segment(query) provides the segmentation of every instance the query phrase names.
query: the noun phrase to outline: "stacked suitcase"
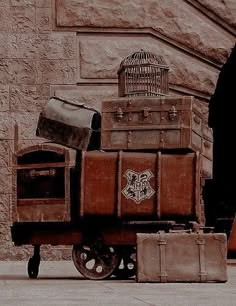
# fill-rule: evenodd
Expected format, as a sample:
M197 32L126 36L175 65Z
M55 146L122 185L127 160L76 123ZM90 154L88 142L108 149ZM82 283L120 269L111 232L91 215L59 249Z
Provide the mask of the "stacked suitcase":
M124 162L118 159L118 171L120 186L117 214L122 217L132 205L140 208L136 210L141 215L150 211L149 217L155 215L156 219L177 219L181 214L185 222L190 219L204 225L204 208L201 201L202 184L206 178L212 178L212 156L213 142L212 131L208 126L199 102L190 96L165 96L166 92L160 93L162 89L168 88L168 84L163 84L163 80L168 80L165 76L160 81L157 95L153 94L153 75L157 73L154 78L165 75L167 69L162 60L159 73L151 69L149 64L154 62L153 57L147 65L149 53L141 52L132 55L122 62L118 72L119 78L119 93L122 93L122 97L102 102L101 148L105 151L127 151L122 153L130 156L130 161ZM220 234L188 233L180 232L176 233L137 234L137 282L175 282L179 281L190 282L227 281L226 264L226 235ZM147 196L143 198L142 177L143 173L149 178L143 185L151 187ZM151 164L153 155L160 156ZM154 188L151 181L154 176L156 183ZM137 58L139 58L140 64L138 70ZM192 163L188 162L192 154ZM125 187L124 177L128 181ZM139 160L145 161L141 166ZM141 80L137 81L137 73ZM149 200L155 197L154 202ZM145 76L150 80L144 80ZM134 152L140 156L134 156Z
M182 214L182 222L187 221L191 219L200 223L204 224L204 208L201 202L201 194L202 184L205 178L210 178L212 174L212 134L199 110L200 106L192 97L145 97L129 98L125 97L102 102L102 115L101 148L108 151L126 150L122 154L131 155L132 162L126 164L127 169L122 169L121 174L130 171L138 174L150 171L157 180L156 190L157 194L156 205L148 199L137 201L140 216L142 205L146 212L151 209L158 219L177 219ZM226 265L226 234L203 234L179 232L175 233L137 234L137 282L197 282L216 281L223 282L227 280ZM128 194L134 203L139 190L131 184L131 175L124 175L127 179L127 186L132 189L133 195ZM138 163L134 156L134 150L144 162L143 168L139 168L139 173L135 168ZM120 213L125 214L131 204L121 200ZM153 154L161 157L153 163L156 167L156 171L149 165ZM191 164L190 155L195 161ZM192 197L190 202L188 196Z

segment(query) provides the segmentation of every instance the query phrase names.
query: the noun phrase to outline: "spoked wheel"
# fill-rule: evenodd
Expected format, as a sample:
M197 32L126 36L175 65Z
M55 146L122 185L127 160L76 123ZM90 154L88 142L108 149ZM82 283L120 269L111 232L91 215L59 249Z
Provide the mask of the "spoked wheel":
M103 245L99 245L95 243L94 244L82 244L73 246L72 254L72 258L75 266L78 271L86 278L93 280L101 280L109 277L113 272L117 266L120 260L119 255L115 248L115 247Z
M117 266L113 273L114 276L119 279L127 279L132 277L135 276L136 272L136 251L135 247L130 246L127 246L120 248L119 252L120 254L120 262Z

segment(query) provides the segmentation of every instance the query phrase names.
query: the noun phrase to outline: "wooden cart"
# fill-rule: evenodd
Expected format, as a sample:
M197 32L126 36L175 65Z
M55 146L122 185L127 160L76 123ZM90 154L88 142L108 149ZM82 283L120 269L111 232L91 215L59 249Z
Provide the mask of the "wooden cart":
M160 230L169 231L175 229L194 228L198 224L204 224L202 205L200 200L201 194L200 167L199 155L195 153L187 153L176 155L158 152L152 153L79 151L75 151L56 144L41 144L17 151L13 159L13 212L12 239L15 245L34 245L34 253L28 263L28 273L30 278L36 278L38 274L40 261L40 246L45 244L58 245L73 245L72 256L73 262L80 273L90 279L103 279L113 274L119 277L129 277L135 275L135 250L137 233L152 233Z

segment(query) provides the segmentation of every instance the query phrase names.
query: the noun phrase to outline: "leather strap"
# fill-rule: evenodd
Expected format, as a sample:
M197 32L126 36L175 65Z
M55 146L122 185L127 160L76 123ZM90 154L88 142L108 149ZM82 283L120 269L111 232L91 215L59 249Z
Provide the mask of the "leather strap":
M201 234L198 234L197 245L198 243L199 249L199 269L200 269L199 273L200 281L202 282L206 282L207 278L206 266L205 253L205 244L206 244L205 240Z
M166 246L167 242L166 241L161 233L159 233L159 238L158 242L159 250L160 268L160 272L159 276L160 278L160 282L167 282L167 278L166 263Z

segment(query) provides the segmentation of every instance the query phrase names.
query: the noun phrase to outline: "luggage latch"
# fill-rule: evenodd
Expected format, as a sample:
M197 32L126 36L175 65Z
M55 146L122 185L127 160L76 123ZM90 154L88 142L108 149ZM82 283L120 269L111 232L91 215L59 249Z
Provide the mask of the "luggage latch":
M115 118L119 121L124 117L124 113L122 109L122 108L119 107L115 113Z
M52 168L48 170L36 170L34 169L30 170L29 175L31 177L47 176L54 177L56 174L56 170Z
M151 109L149 107L145 107L143 110L143 114L144 118L148 118L150 113L149 113Z
M148 124L148 123L152 124L152 115L151 108L149 107L144 107L142 111L139 114L139 123L142 124Z
M172 106L168 112L168 114L169 120L174 121L176 119L177 115L177 111L175 107L176 106Z

